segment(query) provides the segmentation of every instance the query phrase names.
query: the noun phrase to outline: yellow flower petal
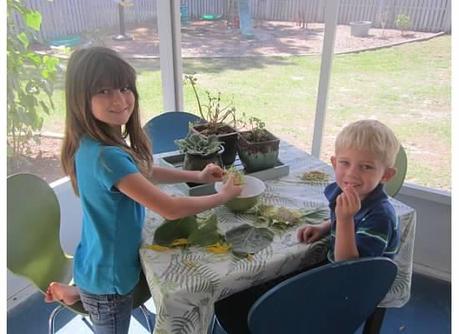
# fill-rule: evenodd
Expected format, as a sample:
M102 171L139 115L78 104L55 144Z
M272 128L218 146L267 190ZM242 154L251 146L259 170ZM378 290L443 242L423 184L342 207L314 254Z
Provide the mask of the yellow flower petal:
M189 245L189 243L188 239L184 238L180 238L172 241L170 245L172 247L184 246Z
M156 244L151 245L147 246L144 248L155 251L162 252L166 251L170 249L171 248L163 246Z
M216 243L205 248L209 251L209 252L217 254L222 254L226 253L230 250L231 246L229 244L225 243L221 244L222 243Z

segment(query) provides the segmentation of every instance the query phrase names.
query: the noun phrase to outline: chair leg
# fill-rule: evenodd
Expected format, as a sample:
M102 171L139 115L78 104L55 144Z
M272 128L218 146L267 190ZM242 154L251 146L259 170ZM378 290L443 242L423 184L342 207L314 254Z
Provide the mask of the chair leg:
M215 326L216 318L215 313L212 317L212 320L208 330L208 334L213 334L215 330Z
M55 332L55 319L58 314L65 309L65 307L61 305L59 305L54 309L50 315L49 320L49 326L48 333L50 334L54 334ZM87 319L86 317L82 316L82 320L88 327L91 331L92 332L94 332L93 328L91 324Z
M139 306L139 307L143 314L146 320L147 325L147 329L149 333L152 333L153 331L153 326L151 321L151 317L150 317L148 309L143 305L143 304Z
M375 310L367 319L362 333L365 334L379 334L379 333L381 329L385 314L386 308L381 308L377 307Z
M81 319L87 326L91 331L92 332L94 333L94 330L92 324L88 321L87 317L83 316L81 316Z
M54 309L50 315L49 320L49 331L48 329L49 334L54 334L55 330L55 319L56 317L64 308L61 304Z

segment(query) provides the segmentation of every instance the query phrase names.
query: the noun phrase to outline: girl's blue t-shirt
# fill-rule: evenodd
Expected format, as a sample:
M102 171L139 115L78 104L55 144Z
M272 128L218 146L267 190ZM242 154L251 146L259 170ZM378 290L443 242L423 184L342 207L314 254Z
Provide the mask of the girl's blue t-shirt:
M85 291L95 294L128 294L136 285L139 278L140 270L139 249L141 242L141 232L145 214L144 207L116 189L116 184L124 177L130 174L140 172L133 159L127 152L116 146L106 146L85 136L81 141L75 157L76 175L83 215L81 238L74 257L74 279L77 286Z

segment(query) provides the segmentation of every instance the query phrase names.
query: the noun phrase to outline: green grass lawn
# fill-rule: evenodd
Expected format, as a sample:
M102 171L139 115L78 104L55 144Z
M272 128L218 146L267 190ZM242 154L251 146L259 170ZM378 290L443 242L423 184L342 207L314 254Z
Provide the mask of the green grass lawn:
M342 127L348 123L363 118L377 118L392 128L407 150L409 165L407 180L425 186L450 190L451 140L451 36L443 36L428 41L412 43L381 50L334 56L321 158L327 162L332 153L334 138ZM320 66L320 56L292 56L287 57L217 58L184 59L184 73L195 73L204 99L204 90L221 91L226 99L234 98L238 112L263 119L272 132L307 151L311 149ZM159 62L155 60L131 62L138 70L138 87L140 95L140 104L144 121L163 111ZM57 89L54 96L57 111L45 120L44 128L49 131L62 132L64 121L64 106L62 89ZM197 107L190 87L186 85L184 89L185 99L185 110L197 113Z

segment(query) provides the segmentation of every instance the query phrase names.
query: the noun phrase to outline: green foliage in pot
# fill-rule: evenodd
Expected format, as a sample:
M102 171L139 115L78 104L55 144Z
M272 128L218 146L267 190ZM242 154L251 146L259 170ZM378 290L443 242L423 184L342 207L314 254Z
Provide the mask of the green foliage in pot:
M248 121L244 122L244 126L249 129L246 133L245 137L248 141L253 142L257 142L257 143L266 141L271 140L273 139L271 134L266 130L265 126L265 122L261 121L259 118L253 117L249 117Z
M175 143L183 153L187 153L197 155L201 155L206 156L217 152L221 150L221 146L222 142L218 140L217 136L213 135L206 137L199 134L190 132L185 138L176 140L175 139Z
M53 86L59 67L59 62L58 58L35 53L30 47L31 41L37 38L36 34L40 29L42 18L40 12L27 8L20 0L7 0L7 7L7 115L8 155L16 158L29 150L28 141L34 137L33 133L41 130L43 123L43 114L49 114L54 108L52 98ZM24 27L18 27L14 18L24 21Z
M206 128L206 135L225 133L221 131L225 126L230 125L231 127L235 127L237 121L236 114L236 109L234 105L234 99L225 105L222 100L222 95L219 91L215 97L211 92L206 90L207 104L202 103L197 88L197 78L193 75L185 74L185 83L189 83L191 86L196 99L200 116L207 121Z
M259 119L251 116L248 121L244 122L244 128L249 129L244 131L240 131L239 134L237 149L240 159L247 173L248 172L253 172L274 167L278 160L280 139L265 129L265 123Z

